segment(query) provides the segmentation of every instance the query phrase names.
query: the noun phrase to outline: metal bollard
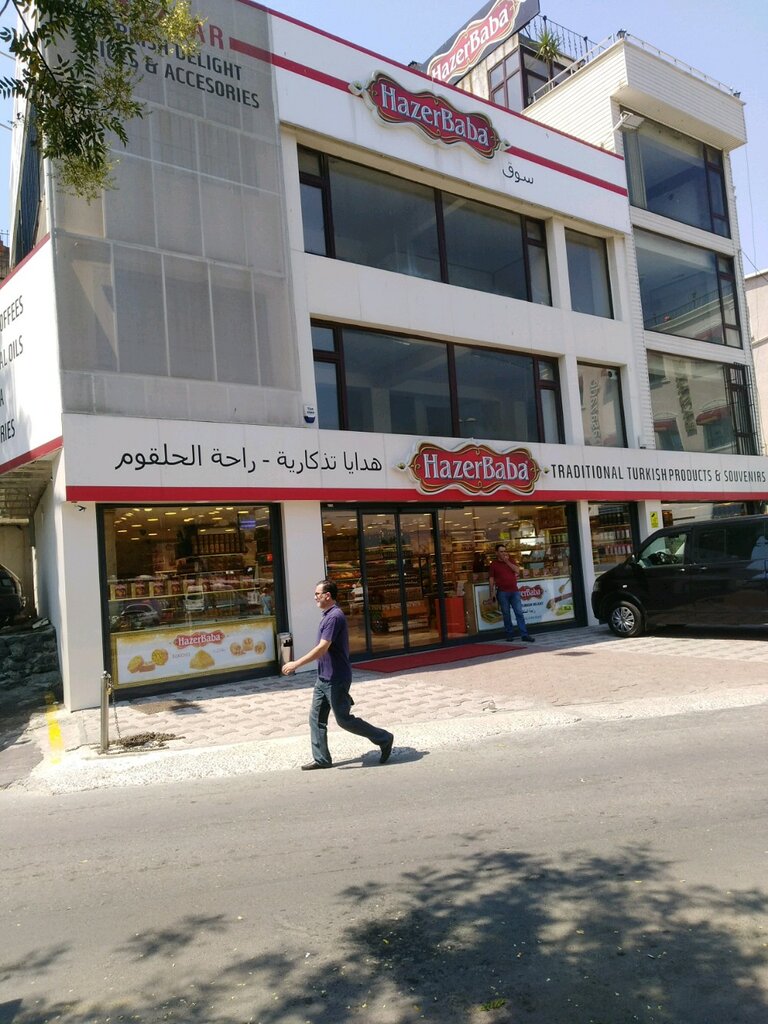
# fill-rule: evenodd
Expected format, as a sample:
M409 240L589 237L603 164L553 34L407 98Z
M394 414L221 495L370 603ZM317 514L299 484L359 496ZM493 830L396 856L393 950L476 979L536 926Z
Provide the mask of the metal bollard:
M109 748L109 721L108 717L109 709L109 699L112 688L112 677L106 670L101 673L100 732L100 753L106 753Z

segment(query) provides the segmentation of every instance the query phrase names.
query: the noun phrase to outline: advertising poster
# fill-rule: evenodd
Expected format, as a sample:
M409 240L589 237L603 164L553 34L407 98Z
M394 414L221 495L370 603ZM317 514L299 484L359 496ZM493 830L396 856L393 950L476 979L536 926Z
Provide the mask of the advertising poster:
M237 672L264 667L275 661L275 620L271 616L207 625L181 626L144 630L113 636L113 682L116 687L142 686L228 672Z
M574 618L571 577L542 577L519 580L519 588L522 599L524 617L529 625L546 622L555 622ZM502 614L497 602L490 600L488 584L486 584L474 586L476 619L479 631L500 630L503 626Z

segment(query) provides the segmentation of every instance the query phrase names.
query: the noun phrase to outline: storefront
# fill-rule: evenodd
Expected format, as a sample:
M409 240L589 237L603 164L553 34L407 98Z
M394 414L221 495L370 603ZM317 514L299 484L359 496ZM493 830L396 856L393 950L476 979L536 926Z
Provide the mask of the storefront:
M584 614L574 600L574 575L579 575L571 556L574 507L564 505L514 504L497 505L469 504L421 507L353 507L324 506L322 510L324 552L328 576L339 584L339 601L349 618L351 651L355 654L374 654L469 639L502 631L501 615L497 605L489 600L488 571L496 544L503 542L523 571L519 584L527 624L572 624Z
M204 677L206 682L244 677L276 669L276 607L282 607L282 577L276 552L279 529L275 509L267 505L123 506L100 509L102 586L106 644L105 657L116 689L172 684L187 684Z

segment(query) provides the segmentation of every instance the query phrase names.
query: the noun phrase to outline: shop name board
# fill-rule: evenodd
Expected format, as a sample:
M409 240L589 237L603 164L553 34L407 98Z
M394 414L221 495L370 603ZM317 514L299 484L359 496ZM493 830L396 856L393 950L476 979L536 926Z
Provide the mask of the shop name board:
M507 452L498 452L486 445L469 444L455 450L448 450L430 442L420 444L408 462L400 464L398 468L409 471L423 493L433 493L456 488L469 495L492 494L500 490L508 490L516 494L531 495L541 474L540 467L527 450L520 447Z
M488 117L480 113L465 113L452 106L445 98L430 92L413 93L384 73L378 72L365 88L357 84L350 84L350 91L367 99L375 112L385 123L412 125L424 133L430 140L448 145L464 143L475 153L487 159L491 159L502 142Z
M444 83L452 83L463 77L482 57L490 47L501 42L518 30L538 12L538 3L527 5L535 8L519 19L520 9L525 6L524 0L497 0L484 16L473 21L458 33L447 50L431 58L427 66L426 73Z

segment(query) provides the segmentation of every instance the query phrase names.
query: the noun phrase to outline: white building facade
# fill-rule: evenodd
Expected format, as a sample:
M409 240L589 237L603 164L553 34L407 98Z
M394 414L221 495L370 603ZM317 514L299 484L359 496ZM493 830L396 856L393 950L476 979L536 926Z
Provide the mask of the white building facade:
M255 5L209 0L199 54L146 53L139 93L148 106L116 168L116 187L90 205L63 193L25 135L14 156L16 268L3 285L0 479L36 471L33 524L38 610L56 623L68 707L95 706L104 668L123 692L167 689L276 672L278 633L290 630L299 652L315 643L314 582L327 574L337 582L357 659L499 635L501 623L488 599L487 564L501 541L524 566L523 603L532 631L589 623L593 579L656 527L675 518L761 508L768 486L768 461L760 452L728 150L745 142L741 101L721 86L624 37L606 46L522 114L484 98L525 41L515 34L484 53L459 89ZM498 19L500 2L483 9Z

